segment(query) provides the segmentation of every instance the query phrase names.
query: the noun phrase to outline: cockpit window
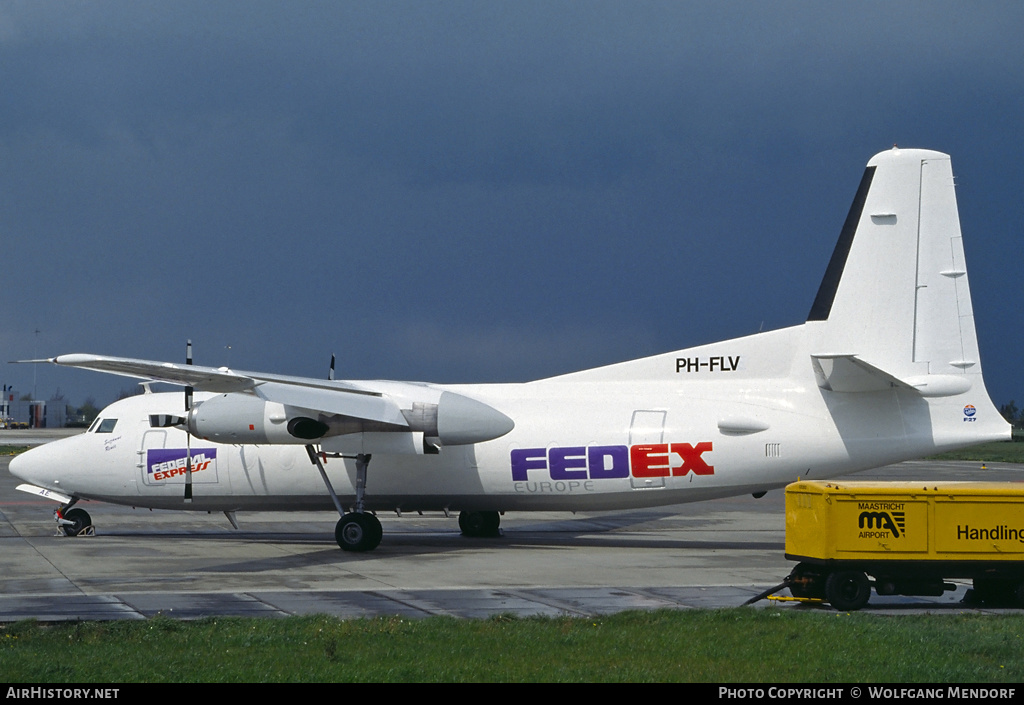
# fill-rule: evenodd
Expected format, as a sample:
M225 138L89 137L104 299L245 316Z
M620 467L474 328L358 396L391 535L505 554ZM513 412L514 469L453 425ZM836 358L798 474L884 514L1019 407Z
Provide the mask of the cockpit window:
M113 430L117 422L117 419L103 419L100 423L95 432L98 433L111 433Z
M88 427L87 433L93 433L100 421L101 420L97 417L92 423L89 428Z

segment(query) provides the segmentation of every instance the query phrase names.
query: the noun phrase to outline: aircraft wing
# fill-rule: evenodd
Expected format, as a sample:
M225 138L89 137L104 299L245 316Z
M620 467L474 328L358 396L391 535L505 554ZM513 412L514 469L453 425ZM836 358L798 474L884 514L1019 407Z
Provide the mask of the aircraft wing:
M203 391L224 392L249 391L256 385L252 379L232 372L226 368L217 368L87 354L68 354L42 360L26 360L17 362L48 362L60 365L94 370L122 376L194 387Z
M193 387L197 390L222 393L251 391L262 382L274 382L368 394L376 393L346 382L237 371L233 371L226 367L217 368L194 365L87 354L67 354L43 360L27 360L21 362L50 362L58 365L76 367L130 377Z
M315 379L155 361L86 354L69 354L43 360L27 360L21 362L43 362L180 385L223 395L198 404L188 420L190 431L202 437L225 442L276 443L305 443L325 437L367 432L384 433L419 433L441 445L460 445L481 442L505 435L514 427L514 422L498 410L480 401L424 383L381 381L355 383L347 381Z

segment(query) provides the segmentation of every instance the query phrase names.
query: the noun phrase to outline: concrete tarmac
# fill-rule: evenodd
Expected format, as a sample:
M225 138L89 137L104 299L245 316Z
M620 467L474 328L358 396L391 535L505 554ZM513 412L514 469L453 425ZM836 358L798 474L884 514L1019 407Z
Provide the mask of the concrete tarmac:
M324 613L345 617L384 615L485 617L493 614L538 615L595 615L630 609L734 607L782 581L793 565L784 558L784 515L781 489L759 499L745 497L635 511L580 513L510 513L502 518L502 537L487 539L462 538L454 515L380 515L385 533L379 549L365 554L343 553L332 538L337 517L329 513L239 513L236 531L222 514L153 511L82 501L96 525L95 537L58 537L52 514L55 503L14 490L18 481L6 471L10 458L0 458L0 623L17 620L140 619L159 614L180 618L233 615L272 617ZM912 461L860 474L857 478L896 480L1024 480L1024 466L947 462ZM978 611L960 603L969 582L940 597L880 597L873 594L867 611L897 613ZM832 609L763 600L756 605L790 609Z

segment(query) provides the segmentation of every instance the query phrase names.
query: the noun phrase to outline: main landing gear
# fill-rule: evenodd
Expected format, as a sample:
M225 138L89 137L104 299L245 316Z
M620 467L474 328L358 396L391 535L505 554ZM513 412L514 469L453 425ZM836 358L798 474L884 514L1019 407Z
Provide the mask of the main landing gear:
M356 463L356 499L354 511L345 513L323 466L320 456L312 445L307 445L306 449L311 461L318 469L338 512L341 517L335 527L335 539L342 550L356 552L364 552L373 550L381 543L383 532L381 524L377 517L364 510L364 500L370 454L361 454L354 456ZM459 525L463 535L469 537L499 537L500 516L498 511L462 511L459 516Z
M476 538L483 537L499 537L500 516L497 511L462 511L458 519L460 528L464 536Z
M340 548L345 551L362 552L373 550L381 543L383 532L380 522L374 515L364 510L364 499L368 465L371 458L371 454L360 454L356 456L356 501L354 511L346 514L331 484L318 454L312 445L307 445L306 449L312 463L316 465L341 518L335 527L335 538Z
M362 552L372 550L378 546L382 538L382 527L380 521L371 513L352 512L343 515L336 525L335 534L336 541L342 550Z

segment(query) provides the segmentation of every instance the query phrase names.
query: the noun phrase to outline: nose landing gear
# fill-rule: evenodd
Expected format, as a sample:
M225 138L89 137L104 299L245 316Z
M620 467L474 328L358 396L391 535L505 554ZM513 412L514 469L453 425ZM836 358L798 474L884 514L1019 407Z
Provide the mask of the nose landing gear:
M89 514L84 509L78 508L71 508L70 504L65 506L61 505L54 512L54 516L59 528L65 535L70 537L77 536L89 536L94 535L95 531Z

